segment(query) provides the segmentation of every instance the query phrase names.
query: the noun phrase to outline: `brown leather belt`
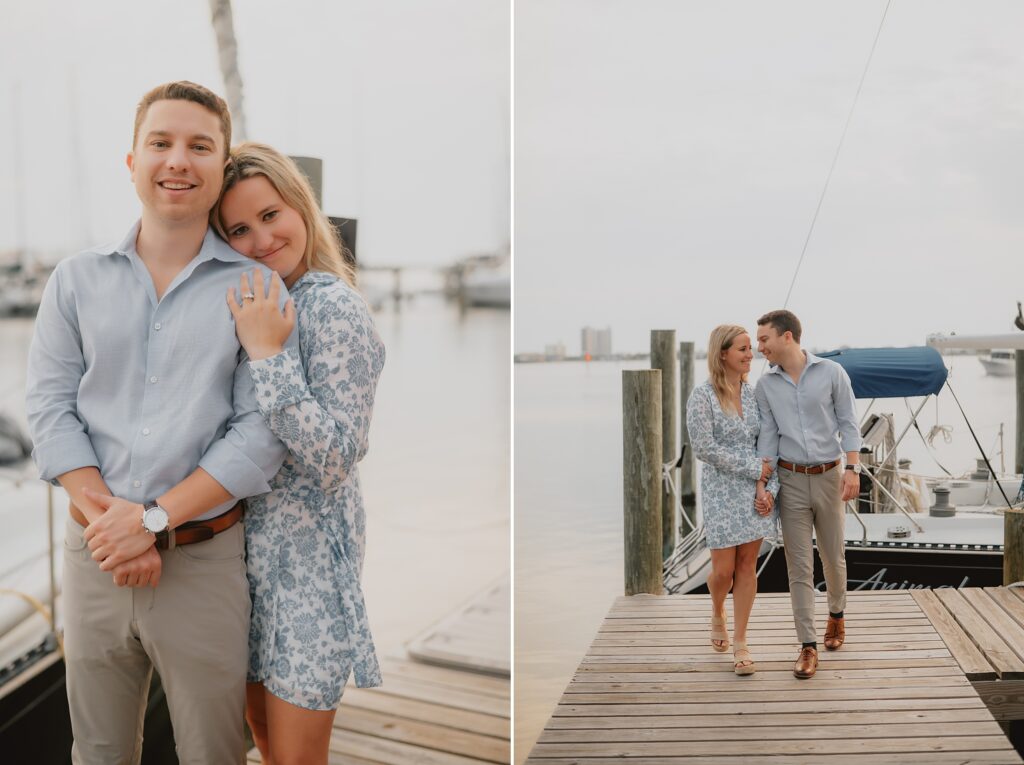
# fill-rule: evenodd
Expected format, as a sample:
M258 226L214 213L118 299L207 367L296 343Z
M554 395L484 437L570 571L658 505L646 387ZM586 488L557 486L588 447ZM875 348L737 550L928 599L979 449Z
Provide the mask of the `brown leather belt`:
M792 472L815 475L824 473L832 469L840 464L842 460L838 459L831 462L815 465L801 465L792 463L779 459L778 466Z
M243 502L238 502L226 512L209 519L186 522L164 535L158 535L156 546L160 550L172 549L177 546L191 544L207 540L226 530L243 518ZM82 526L88 526L88 521L77 507L71 502L69 509L72 518Z
M204 520L186 522L164 534L157 535L156 547L161 550L172 549L177 546L185 545L205 541L226 530L241 520L243 513L243 502L239 502L226 512L212 518Z

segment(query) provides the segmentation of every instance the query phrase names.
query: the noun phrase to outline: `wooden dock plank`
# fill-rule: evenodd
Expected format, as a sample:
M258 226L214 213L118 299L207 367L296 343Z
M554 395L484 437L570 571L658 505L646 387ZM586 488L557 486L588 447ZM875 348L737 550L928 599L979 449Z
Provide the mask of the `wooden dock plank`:
M777 727L740 727L719 722L719 727L689 727L614 730L616 729L552 730L544 731L538 743L613 742L669 742L716 741L724 739L739 741L785 740L795 736L793 728ZM951 721L941 722L853 725L836 722L832 724L809 724L799 726L799 737L809 739L890 738L937 736L1002 735L1002 728L993 720L975 722Z
M944 606L933 590L915 590L910 593L920 607L927 615L967 677L972 680L994 680L998 676L984 655Z
M577 757L530 757L525 765L779 765L784 762L788 765L821 765L826 762L830 765L880 765L878 754L837 754L787 755L784 761L775 755L751 754L732 757L675 756L663 757L631 757L627 759L610 757L581 758ZM1010 754L999 751L985 752L930 752L924 761L929 765L1006 765L1019 762L1012 750ZM922 753L886 753L884 765L922 765Z
M747 639L759 671L748 678L732 674L732 655L714 653L708 639L709 596L640 596L616 598L527 761L534 765L678 764L787 762L872 763L1022 763L964 670L964 661L974 676L996 680L997 672L960 621L977 630L1004 677L1015 671L1013 661L1024 659L983 632L1006 628L1013 618L995 598L960 600L951 611L934 593L888 592L850 594L847 603L847 642L839 652L821 652L819 672L813 680L798 680L791 675L798 648L788 594L759 595L751 616ZM825 624L825 598L819 595L816 627L822 632Z
M947 608L971 639L983 653L985 658L993 667L1000 679L1024 679L1024 663L971 605L959 590L951 589L941 589L933 591L942 603Z
M987 589L977 588L967 588L960 591L965 599L992 628L1018 659L1024 659L1024 628L1005 610L996 602ZM1008 676L1001 679L1021 679Z
M882 755L893 753L915 753L919 756L926 753L943 752L1013 751L1004 735L945 737L929 737L804 740L798 730L793 730L791 740L762 740L756 746L758 754L789 755L814 754L826 758L836 751ZM649 742L631 742L625 745L620 742L599 743L537 744L530 757L561 756L595 757L671 756L680 754L680 746L675 743ZM710 742L687 742L687 756L742 756L750 752L751 746L748 742L721 739Z

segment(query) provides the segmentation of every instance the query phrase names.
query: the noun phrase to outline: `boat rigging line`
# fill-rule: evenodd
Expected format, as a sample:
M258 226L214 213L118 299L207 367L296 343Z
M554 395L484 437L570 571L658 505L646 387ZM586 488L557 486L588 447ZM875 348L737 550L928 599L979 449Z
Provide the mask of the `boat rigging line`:
M802 248L795 271L787 292L783 308L787 308L801 267L835 168L863 86L892 0L887 1L873 41L852 102L834 155L829 169Z
M978 449L982 456L990 473L995 479L995 484L999 489L1008 509L1012 509L1013 505L1008 498L1003 488L998 479L998 475L994 470L985 451L982 446L954 391L947 380L945 384L961 412L971 434L974 439Z

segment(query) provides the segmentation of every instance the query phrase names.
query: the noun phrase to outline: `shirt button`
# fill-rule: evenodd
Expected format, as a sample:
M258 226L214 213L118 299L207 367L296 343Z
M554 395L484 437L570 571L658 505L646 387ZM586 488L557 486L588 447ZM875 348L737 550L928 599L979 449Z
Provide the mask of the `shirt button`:
M158 322L154 324L154 329L158 331L162 328L162 324L159 322Z
M141 481L137 480L136 479L133 483L133 486L137 488L140 487L141 487Z
M150 383L156 383L158 380L157 376L151 376L149 379Z
M151 432L149 428L145 428L142 430L142 434L148 436L150 433Z

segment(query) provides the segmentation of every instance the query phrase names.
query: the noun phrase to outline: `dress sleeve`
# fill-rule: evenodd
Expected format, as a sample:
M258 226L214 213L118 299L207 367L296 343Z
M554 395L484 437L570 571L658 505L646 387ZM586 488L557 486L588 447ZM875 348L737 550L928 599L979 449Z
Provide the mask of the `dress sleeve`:
M306 358L305 370L297 352L291 348L270 358L250 362L259 408L273 431L285 444L297 461L315 477L324 492L335 493L367 450L369 429L377 382L384 363L385 351L364 302L351 290L326 289L309 296L304 312L310 325L311 348L302 348Z
M703 387L693 389L687 405L687 427L694 456L701 461L711 465L724 472L736 473L755 480L760 478L762 461L755 455L750 454L748 450L731 449L716 442L713 430L713 422L714 414L709 391Z

